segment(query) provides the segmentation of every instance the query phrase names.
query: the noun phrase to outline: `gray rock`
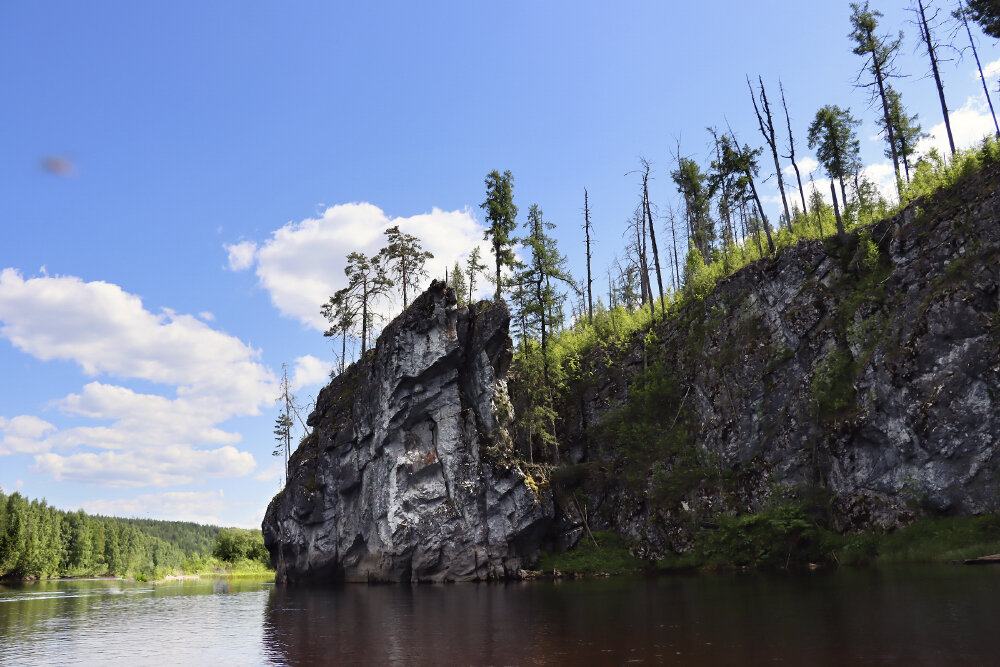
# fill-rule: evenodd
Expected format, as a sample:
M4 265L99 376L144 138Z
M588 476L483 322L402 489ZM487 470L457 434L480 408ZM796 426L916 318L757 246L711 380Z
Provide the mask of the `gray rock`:
M322 390L308 423L314 431L292 456L287 487L271 501L261 528L280 582L326 579L354 581L456 581L518 578L519 572L533 565L553 514L552 496L539 492L511 454L506 428L510 413L505 377L512 358L508 309L503 302L457 307L453 290L436 281L412 305L384 329L372 351Z

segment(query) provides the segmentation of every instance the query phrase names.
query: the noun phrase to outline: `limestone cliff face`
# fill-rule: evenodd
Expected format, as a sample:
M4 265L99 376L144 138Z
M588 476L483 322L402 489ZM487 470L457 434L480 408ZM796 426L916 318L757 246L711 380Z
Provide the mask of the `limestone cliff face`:
M553 511L551 498L540 494L511 457L505 428L509 413L505 376L512 358L508 309L503 302L458 308L453 291L436 282L381 333L374 350L323 389L308 423L314 432L292 455L287 486L269 505L262 528L280 582L323 579L357 581L461 581L517 577L519 570L533 564Z
M843 529L898 526L921 514L977 514L1000 509L1000 170L992 169L948 192L943 192L870 229L870 237L879 249L876 265L855 235L845 243L814 241L791 247L724 280L711 294L656 327L654 344L637 341L626 354L594 365L603 369L565 403L562 439L585 475L592 528L611 528L633 540L639 554L655 559L687 547L692 529L719 512L753 511L782 490L796 489L820 498L835 526ZM628 397L631 382L653 360L670 374L677 397L661 410L688 430L679 456L665 455L645 476L624 484L620 468L623 443L601 426ZM565 538L583 531L575 507L566 507L559 518ZM675 495L665 501L656 497L665 486Z

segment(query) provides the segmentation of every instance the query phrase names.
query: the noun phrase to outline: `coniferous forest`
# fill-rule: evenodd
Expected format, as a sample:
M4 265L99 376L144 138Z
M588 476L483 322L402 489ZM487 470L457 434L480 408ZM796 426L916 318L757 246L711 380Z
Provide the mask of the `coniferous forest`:
M232 570L266 572L267 554L259 531L227 529L188 522L120 518L89 515L82 511L68 512L51 507L43 500L29 500L18 493L7 495L0 492L0 579L34 579L58 577L123 576L143 580L159 579L168 574L193 573Z

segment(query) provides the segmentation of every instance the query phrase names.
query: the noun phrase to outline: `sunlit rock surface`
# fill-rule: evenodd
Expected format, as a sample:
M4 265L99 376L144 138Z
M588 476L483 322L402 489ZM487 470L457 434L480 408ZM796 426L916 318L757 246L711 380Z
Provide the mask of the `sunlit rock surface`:
M313 431L291 457L288 485L269 505L262 527L279 581L330 580L365 581L457 581L514 578L537 559L539 542L546 532L553 510L551 498L540 494L511 456L506 427L510 417L505 378L512 357L508 310L504 302L457 307L454 292L437 281L383 331L374 350L322 390L308 422Z

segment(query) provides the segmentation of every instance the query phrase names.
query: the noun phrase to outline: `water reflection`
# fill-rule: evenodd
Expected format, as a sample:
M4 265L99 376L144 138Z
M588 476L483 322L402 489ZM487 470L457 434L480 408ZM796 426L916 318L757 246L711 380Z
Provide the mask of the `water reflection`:
M990 664L995 660L1000 643L994 620L1000 610L1000 569L941 568L823 573L798 576L704 576L649 580L618 580L499 585L405 586L351 586L329 589L274 588L267 602L263 641L274 662L298 665L323 663L370 664L619 664L636 661L648 664L757 664L781 661L789 664L836 665L854 662L908 664Z
M154 586L120 581L62 581L0 586L0 665L160 665L469 664L758 664L778 662L815 665L866 664L996 664L1000 643L995 620L1000 614L1000 568L932 567L883 570L824 572L792 576L737 575L526 583L504 585L289 587L244 580L206 580Z

